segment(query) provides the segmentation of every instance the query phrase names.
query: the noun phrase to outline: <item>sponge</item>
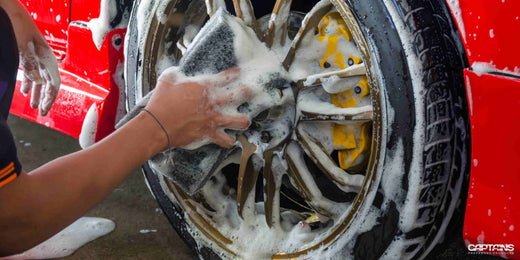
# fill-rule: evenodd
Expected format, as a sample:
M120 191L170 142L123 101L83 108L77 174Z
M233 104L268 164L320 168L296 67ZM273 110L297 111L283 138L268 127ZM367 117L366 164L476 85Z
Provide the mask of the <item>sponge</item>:
M271 52L256 38L256 34L240 20L232 16L225 10L219 9L210 19L196 36L179 62L178 70L188 77L194 77L201 75L215 74L234 67L241 67L241 79L235 84L245 84L253 86L254 92L250 101L239 107L226 111L221 111L229 114L240 113L248 115L251 119L272 106L279 106L293 102L292 93L288 93L290 86L285 78L280 60ZM223 160L232 153L235 149L226 149L213 144L209 144L193 150L176 148L156 155L150 161L150 166L155 172L163 175L173 181L185 192L189 195L196 193L209 179ZM118 127L124 124L137 115L146 105L151 95L150 92L118 123ZM281 127L285 129L276 132L287 134L294 115L291 109L284 109L290 118L281 124L261 126L263 128ZM259 131L257 129L244 132L250 140L260 140ZM281 135L278 139L284 139Z

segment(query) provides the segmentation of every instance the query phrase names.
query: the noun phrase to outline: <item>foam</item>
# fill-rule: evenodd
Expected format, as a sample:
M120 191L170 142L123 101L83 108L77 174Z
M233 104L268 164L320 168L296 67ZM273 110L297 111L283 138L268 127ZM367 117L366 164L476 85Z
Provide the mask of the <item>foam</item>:
M168 18L168 14L166 13L166 9L168 5L171 2L167 1L159 1L156 11L156 17L159 21L161 24L165 24L167 22Z
M92 33L93 40L98 50L100 50L102 46L108 32L113 29L110 25L110 21L116 17L117 13L117 5L116 0L101 0L100 7L100 13L98 18L91 19L88 24L88 27L91 29Z
M464 22L462 18L462 12L460 7L459 0L447 0L447 2L452 12L455 16L458 26L459 29L464 40L465 43L466 41L466 35Z
M115 223L112 221L107 219L90 217L82 217L49 239L35 247L21 254L0 258L1 259L9 260L22 259L51 259L65 257L70 255L89 242L105 235L111 232L115 229Z
M477 75L482 76L483 74L496 73L500 73L512 75L518 77L520 77L520 67L515 67L512 69L506 67L502 69L497 68L493 61L489 61L491 62L473 62L471 67L474 73L475 72Z
M80 146L84 149L88 148L95 143L95 139L97 131L97 127L99 118L99 112L97 108L96 104L92 104L87 113L84 119L81 131L79 136L79 140Z
M253 22L255 19L255 17L251 15L248 11L248 9L251 5L251 2L248 0L238 0L240 4L242 15L242 19L244 20L245 24L249 24L247 25L253 24Z
M330 103L328 103L321 97L312 92L302 91L298 97L297 110L299 115L302 111L316 113L326 115L355 115L359 113L369 112L373 110L372 105L367 105L359 107L348 108L344 108L338 107ZM338 116L337 120L342 120L341 116Z
M473 116L473 99L471 86L469 77L467 76L465 76L465 81L467 92L467 98L469 105L470 111L470 115Z
M123 61L119 61L116 67L116 70L112 76L116 85L118 88L118 103L116 113L115 122L117 122L123 118L126 113L126 95L124 77L124 63Z

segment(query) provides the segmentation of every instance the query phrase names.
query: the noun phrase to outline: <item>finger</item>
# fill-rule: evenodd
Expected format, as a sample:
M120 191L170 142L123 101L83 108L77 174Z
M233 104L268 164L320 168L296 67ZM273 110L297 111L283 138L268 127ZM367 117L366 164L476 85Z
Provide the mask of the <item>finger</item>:
M171 67L162 72L158 80L158 81L162 81L170 83L174 83L178 77L179 76L177 76L179 72L178 67Z
M33 83L32 91L31 96L31 100L30 102L31 108L36 109L38 108L40 102L41 92L42 85L40 84Z
M41 63L40 64L40 74L44 80L48 82L52 82L52 81L49 71L46 69L45 64Z
M239 88L226 91L215 98L215 104L218 106L225 104L234 103L242 103L248 100L253 96L253 92L251 88L245 85L241 85Z
M214 86L219 87L226 86L232 83L238 79L240 75L240 69L237 67L235 67L222 72L217 74L213 76L210 82L207 82L210 84Z
M241 85L239 88L239 92L241 95L243 99L250 99L253 95L254 93L253 88L247 85Z
M224 104L230 103L235 95L235 94L231 92L232 93L226 93L228 94L221 95L215 98L215 102L214 100L215 105L220 106Z
M50 110L57 96L58 92L54 86L52 86L50 82L47 82L47 83L44 90L43 91L43 96L39 106L39 111L42 116L46 116Z
M30 79L24 76L20 90L23 95L26 96L28 95L32 87L33 83Z
M216 119L216 121L218 126L221 127L229 129L240 130L246 129L250 124L249 118L246 116L221 116Z
M233 146L235 143L235 138L227 134L220 130L217 130L215 134L212 137L214 143L220 146L225 148L229 148Z
M43 84L44 79L41 76L39 72L39 70L32 70L25 74L25 77L29 78L31 81L37 84Z
M45 94L52 98L53 101L56 97L58 93L60 87L61 81L61 79L58 71L58 79L53 78L53 73L50 72L49 69L42 68L41 73L43 77L46 81L49 84L45 85L49 88Z

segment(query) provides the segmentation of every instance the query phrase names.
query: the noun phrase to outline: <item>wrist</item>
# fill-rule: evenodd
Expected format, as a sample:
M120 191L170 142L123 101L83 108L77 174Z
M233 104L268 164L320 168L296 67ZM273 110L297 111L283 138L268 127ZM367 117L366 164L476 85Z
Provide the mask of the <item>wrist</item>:
M163 130L159 124L151 115L144 111L141 111L131 122L137 126L138 130L139 129L143 132L144 138L148 144L149 149L148 152L149 158L165 150L169 147L167 134Z

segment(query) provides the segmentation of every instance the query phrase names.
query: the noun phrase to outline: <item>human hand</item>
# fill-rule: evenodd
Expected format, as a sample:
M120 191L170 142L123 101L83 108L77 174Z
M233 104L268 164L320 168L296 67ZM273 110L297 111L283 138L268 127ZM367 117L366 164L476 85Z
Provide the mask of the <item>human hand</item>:
M42 44L43 43L28 42L26 49L20 49L20 55L21 65L24 72L24 77L21 88L21 92L26 96L32 91L30 104L33 109L39 109L39 113L43 116L47 115L57 96L61 82L56 59L52 51L46 43Z
M44 116L48 113L57 96L61 82L57 61L55 55L45 39L33 21L30 15L18 0L3 2L3 6L11 18L15 33L19 50L21 66L24 72L24 77L21 88L21 91L26 97L32 90L30 104L33 109L39 109L39 113Z
M247 86L241 86L234 88L226 88L239 77L239 68L231 69L218 74L194 78L182 78L174 67L161 74L155 90L145 108L154 114L167 130L173 147L187 147L191 149L212 142L224 147L231 147L235 142L235 138L225 133L223 129L233 129L238 130L248 128L249 120L247 116L235 115L225 115L220 112L226 106L238 106L246 100L250 92Z
M33 34L34 38L19 47L21 66L24 72L24 77L21 88L21 92L26 96L32 91L30 104L33 109L39 109L39 113L43 116L47 115L57 96L61 82L56 58L49 46L39 31Z

